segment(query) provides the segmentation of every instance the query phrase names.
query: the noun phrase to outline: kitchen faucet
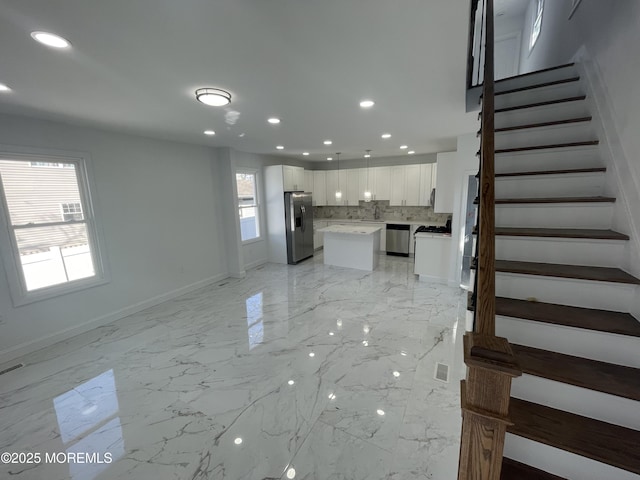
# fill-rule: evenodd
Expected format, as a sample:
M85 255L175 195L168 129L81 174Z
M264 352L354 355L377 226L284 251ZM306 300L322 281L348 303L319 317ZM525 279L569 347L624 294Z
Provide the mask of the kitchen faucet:
M380 218L380 210L378 205L375 205L374 208L374 219L376 219L376 220Z

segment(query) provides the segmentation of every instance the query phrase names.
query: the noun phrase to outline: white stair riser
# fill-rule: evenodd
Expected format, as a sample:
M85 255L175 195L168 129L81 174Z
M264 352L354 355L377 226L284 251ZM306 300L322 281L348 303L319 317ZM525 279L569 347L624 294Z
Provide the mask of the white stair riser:
M498 177L495 181L495 192L496 198L538 198L568 196L602 196L605 179L604 173L582 173L580 174L568 174L510 177Z
M623 312L628 312L635 290L635 286L625 284L543 276L496 272L496 295L509 298L522 299L534 298L541 302Z
M529 124L589 116L588 108L584 100L576 100L548 105L512 110L501 112L496 112L495 117L495 128L500 128L512 126Z
M535 376L528 374L524 374L520 377L513 380L511 396L565 411L633 429L640 429L640 417L637 413L640 409L640 402L625 398Z
M544 72L537 72L529 75L510 78L496 82L495 88L497 92L539 84L579 76L575 66L569 66Z
M496 236L496 258L503 260L526 261L533 262L610 267L624 267L624 257L625 241L618 241L554 238L516 237Z
M569 143L594 140L596 137L591 122L580 122L571 124L561 124L555 126L516 130L495 133L495 146L496 150L512 148L517 148L529 146Z
M497 154L495 158L496 173L504 173L534 171L543 171L599 167L604 166L598 149L596 145L593 147L584 147L553 149L548 149L533 151Z
M553 100L558 100L582 95L585 92L578 81L551 86L543 87L500 95L495 96L495 109L521 105Z
M640 359L637 354L640 338L565 326L497 315L496 320L496 335L507 338L510 342L523 345L590 359L638 368L640 368Z
M534 227L557 228L596 228L607 229L611 227L611 220L613 212L613 207L611 203L588 203L568 204L516 204L496 205L495 214L496 226L503 227Z
M534 441L508 433L506 437L504 452L504 456L569 479L592 480L602 480L606 479L617 480L640 480L640 476L621 469Z

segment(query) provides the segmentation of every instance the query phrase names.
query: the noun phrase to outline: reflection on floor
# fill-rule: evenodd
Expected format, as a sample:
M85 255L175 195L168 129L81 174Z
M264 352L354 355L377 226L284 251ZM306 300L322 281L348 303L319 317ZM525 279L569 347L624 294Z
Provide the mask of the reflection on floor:
M0 451L40 453L40 464L0 464L0 478L57 480L62 479L315 479L425 479L446 480L456 478L460 428L459 380L464 374L461 345L464 323L463 297L458 289L417 281L412 272L412 259L383 257L377 271L369 272L323 266L322 255L296 266L267 264L249 272L245 279L230 279L157 306L23 358L25 367L3 375L0 385ZM439 363L449 365L449 382L433 378Z

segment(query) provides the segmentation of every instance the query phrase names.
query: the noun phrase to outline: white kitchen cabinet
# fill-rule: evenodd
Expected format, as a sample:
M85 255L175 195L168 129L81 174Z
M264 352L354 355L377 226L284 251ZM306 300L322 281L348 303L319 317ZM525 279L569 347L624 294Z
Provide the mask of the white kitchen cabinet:
M304 168L287 165L283 165L284 189L286 191L297 191L304 190Z
M358 183L359 185L358 200L364 201L368 200L372 200L372 198L366 199L363 192L367 191L371 192L373 189L373 178L371 175L370 168L360 168L359 171L359 179Z
M305 168L304 173L304 185L303 189L305 192L309 192L313 193L314 191L314 172L311 170L306 170Z
M334 206L341 206L346 205L347 198L347 194L346 190L347 186L347 170L330 170L326 172L326 189L327 205ZM338 189L342 193L342 197L337 200L335 194Z
M420 164L420 180L419 203L420 206L431 206L431 193L433 188L435 188L436 172L437 168L435 163L430 164Z
M410 227L410 235L409 254L411 255L415 253L415 239L414 235L416 231L421 225L416 224L412 224Z
M373 185L374 183L373 196L373 200L389 200L391 195L391 167L375 167L370 170L373 174Z
M346 178L345 180L346 186L343 191L343 197L346 193L345 201L344 205L353 206L358 206L360 197L360 179L361 169L350 169L346 170Z
M453 212L454 196L456 178L455 177L455 168L457 152L437 153L436 187L436 191L434 208L434 212L439 213L449 213Z
M420 195L420 165L405 165L390 167L390 177L391 181L390 202L390 206L415 206L419 205Z
M314 206L327 206L327 198L326 171L313 171L313 193L312 200Z
M450 235L421 233L416 236L415 252L414 273L420 276L421 280L425 279L442 283L447 283L449 275L449 260L452 240Z

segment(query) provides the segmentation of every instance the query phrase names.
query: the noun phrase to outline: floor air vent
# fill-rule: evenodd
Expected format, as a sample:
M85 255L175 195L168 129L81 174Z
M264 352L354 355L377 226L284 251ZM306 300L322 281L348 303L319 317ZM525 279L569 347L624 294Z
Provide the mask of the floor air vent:
M14 365L5 369L1 371L0 370L0 375L2 375L12 371L20 368L24 366L24 364L23 363L19 363L21 364Z
M448 383L449 379L449 366L445 364L441 363L436 363L435 372L434 378L437 380Z

